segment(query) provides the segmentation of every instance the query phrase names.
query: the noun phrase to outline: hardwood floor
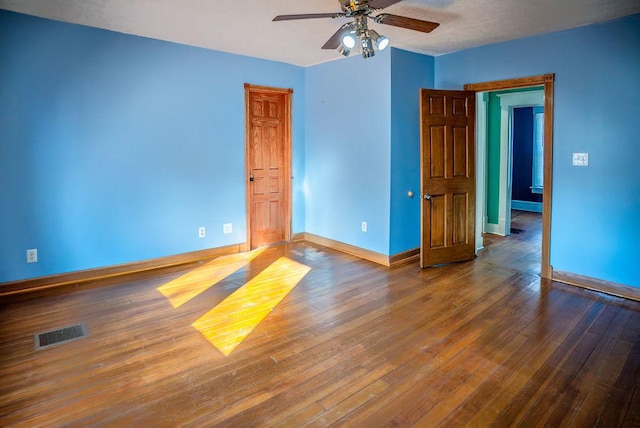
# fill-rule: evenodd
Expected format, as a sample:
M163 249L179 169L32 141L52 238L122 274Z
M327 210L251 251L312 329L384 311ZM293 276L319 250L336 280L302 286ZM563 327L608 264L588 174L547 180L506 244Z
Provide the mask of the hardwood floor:
M0 426L337 426L638 426L640 419L640 304L540 279L530 250L539 236L539 225L523 218L523 231L507 238L487 237L487 247L475 261L422 270L414 263L391 269L305 242L267 249L244 259L222 260L2 299L0 305ZM206 335L225 328L224 318L251 312L251 305L273 304L265 268L276 284L287 282L289 293L253 327L249 321L228 334L239 341L226 357ZM81 322L86 325L89 337L35 351L33 334ZM228 314L198 322L213 308L232 307ZM252 289L232 294L250 281ZM244 296L244 303L236 304L230 296Z
M496 265L513 269L525 273L539 276L540 272L542 232L542 214L516 210L512 210L511 235L505 238L497 235L485 234L484 239L485 249L480 252L477 259Z

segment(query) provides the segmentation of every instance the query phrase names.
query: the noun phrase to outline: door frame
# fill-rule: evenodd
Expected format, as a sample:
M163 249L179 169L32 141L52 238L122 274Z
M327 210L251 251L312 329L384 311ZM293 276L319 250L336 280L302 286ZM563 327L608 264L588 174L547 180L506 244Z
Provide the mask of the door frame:
M251 92L281 94L285 96L285 105L283 122L284 124L283 134L284 154L284 161L283 174L286 179L283 185L283 202L284 214L283 212L285 235L285 242L291 242L292 232L292 116L292 100L293 88L278 88L244 83L245 93L245 184L246 218L246 248L251 251L251 232L252 228L251 221L251 187L249 178L250 174L250 115L249 96Z
M479 92L486 92L537 86L543 86L544 96L544 162L543 197L542 228L541 261L541 277L551 279L553 275L553 269L550 262L551 219L552 197L553 167L553 123L554 89L555 73L549 73L541 75L519 78L485 82L465 84L463 89ZM477 195L477 198L485 197L483 193ZM479 167L476 172L479 174Z

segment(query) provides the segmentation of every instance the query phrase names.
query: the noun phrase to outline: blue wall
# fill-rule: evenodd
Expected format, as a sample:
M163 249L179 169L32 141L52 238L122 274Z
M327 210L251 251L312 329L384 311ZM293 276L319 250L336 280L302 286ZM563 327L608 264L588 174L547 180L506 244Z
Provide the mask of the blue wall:
M481 47L433 58L388 49L365 61L358 57L302 68L0 11L0 282L122 263L237 243L245 242L244 133L244 83L293 88L294 233L305 231L384 254L394 254L419 246L419 200L406 198L407 189L419 193L419 161L414 161L417 124L408 117L419 114L412 104L418 86L460 90L463 84L549 73L556 73L551 263L555 269L640 287L640 170L634 162L640 155L640 106L636 99L640 91L640 14L604 24ZM571 152L589 152L591 165L585 168L571 167ZM39 248L39 263L26 265L25 249ZM234 234L222 235L224 222L234 223ZM197 239L197 227L207 226L207 238ZM369 223L369 232L360 232L360 221Z
M395 254L420 247L420 210L421 206L420 189L420 130L419 89L434 87L434 58L397 49L391 49L391 56L391 225L389 254ZM416 195L410 199L406 193L411 190Z
M388 255L389 245L390 211L390 172L391 82L390 49L375 53L376 57L365 60L358 55L346 59L320 64L306 69L306 135L306 232L314 234ZM368 233L361 232L361 221L368 222Z
M438 57L435 61L435 83L437 88L461 89L464 84L550 73L556 73L554 104L554 155L551 245L551 263L554 269L640 287L640 169L637 164L640 154L640 105L637 98L640 93L640 14L608 23L481 47ZM572 167L571 162L572 152L589 152L590 167Z
M246 242L244 164L244 83L293 88L293 176L304 178L304 68L41 19L0 10L0 282L117 264L238 243ZM301 179L295 179L293 232L304 231L304 196ZM25 249L38 248L39 263L26 265ZM222 235L222 224L233 222L233 234ZM198 226L207 226L207 238L197 238Z

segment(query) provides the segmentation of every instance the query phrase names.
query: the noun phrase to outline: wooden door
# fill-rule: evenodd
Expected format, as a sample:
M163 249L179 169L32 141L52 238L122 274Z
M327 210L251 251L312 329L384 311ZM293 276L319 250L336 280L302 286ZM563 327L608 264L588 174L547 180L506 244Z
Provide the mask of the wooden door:
M421 267L474 259L475 250L475 93L470 91L446 91L421 89L421 194L422 198L421 233Z
M291 240L291 116L290 112L292 90L262 87L245 84L246 126L247 216L247 224L248 242L251 249Z

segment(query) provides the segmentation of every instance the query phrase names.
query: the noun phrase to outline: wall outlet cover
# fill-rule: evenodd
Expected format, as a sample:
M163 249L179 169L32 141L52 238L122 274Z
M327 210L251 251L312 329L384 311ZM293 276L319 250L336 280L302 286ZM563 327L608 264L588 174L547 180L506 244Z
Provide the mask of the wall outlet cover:
M27 263L36 263L38 259L37 256L37 249L27 249L26 252Z
M200 238L204 238L206 235L206 228L204 227L199 227L198 232L199 239Z
M232 223L226 223L224 224L223 225L223 234L231 234L233 229L232 228Z

